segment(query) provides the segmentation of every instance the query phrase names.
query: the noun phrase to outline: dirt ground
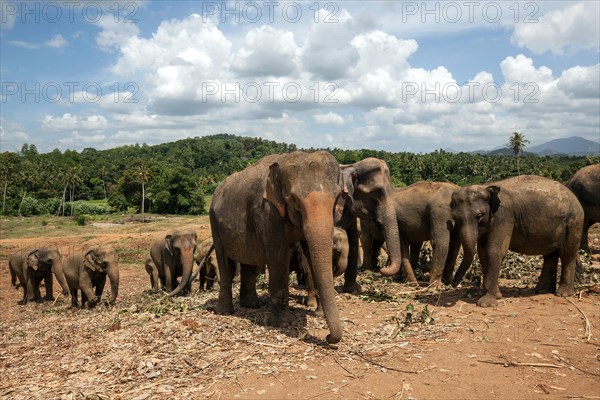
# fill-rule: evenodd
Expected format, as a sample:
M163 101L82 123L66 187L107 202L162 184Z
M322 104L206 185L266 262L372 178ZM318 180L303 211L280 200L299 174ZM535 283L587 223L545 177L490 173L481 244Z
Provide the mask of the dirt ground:
M175 226L195 228L201 240L211 232L205 218L116 225L104 224L65 231L51 224L38 227L17 239L5 231L0 242L0 333L0 399L233 399L472 399L491 398L514 399L561 398L600 399L600 294L597 286L583 285L577 296L566 298L532 293L538 271L532 270L516 279L501 280L503 297L497 308L487 309L476 307L477 289L465 283L463 288L438 291L417 289L363 272L360 277L363 295L337 294L344 332L343 341L332 347L323 342L328 331L324 319L300 303L305 292L291 283L290 304L294 320L281 329L267 325L269 299L264 283L259 284L262 307L255 310L237 308L233 316L217 316L209 310L216 302L217 292L198 292L195 283L192 295L173 299L143 293L151 287L143 263L153 239ZM112 308L103 304L92 310L72 309L54 284L56 302L18 306L22 293L11 287L6 255L29 245L51 242L60 245L65 255L91 243L112 244L120 252L121 276L118 304ZM593 255L587 269L600 273L600 225L591 230ZM342 278L336 278L339 293Z

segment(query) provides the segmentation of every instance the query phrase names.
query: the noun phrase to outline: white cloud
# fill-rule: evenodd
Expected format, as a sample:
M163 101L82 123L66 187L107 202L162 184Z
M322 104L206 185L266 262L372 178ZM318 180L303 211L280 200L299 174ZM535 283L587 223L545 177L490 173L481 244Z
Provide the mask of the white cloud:
M70 113L66 113L59 117L54 117L50 115L46 115L42 121L42 125L45 129L55 131L97 131L105 129L108 125L108 121L103 115L96 115L78 116Z
M318 114L313 116L316 122L320 124L325 124L342 125L346 123L346 119L337 113L331 112L328 113L324 114Z
M600 41L600 3L596 1L584 1L569 5L563 9L551 11L539 18L539 22L531 23L520 23L516 25L511 39L514 44L522 47L526 47L539 54L549 51L561 55L566 51L583 49L598 48Z
M39 45L30 42L18 40L8 40L7 43L11 46L23 48L28 49L38 49Z
M294 40L293 32L277 30L267 25L264 25L248 32L241 49L236 52L232 65L233 70L244 76L293 76L297 68L296 63L296 53L298 48Z
M67 45L68 41L61 35L60 34L56 34L49 40L45 42L46 45L50 47L57 48L61 48Z
M25 128L21 124L10 121L7 121L4 117L0 116L0 148L4 151L15 151L19 150L22 144L29 141L30 137Z

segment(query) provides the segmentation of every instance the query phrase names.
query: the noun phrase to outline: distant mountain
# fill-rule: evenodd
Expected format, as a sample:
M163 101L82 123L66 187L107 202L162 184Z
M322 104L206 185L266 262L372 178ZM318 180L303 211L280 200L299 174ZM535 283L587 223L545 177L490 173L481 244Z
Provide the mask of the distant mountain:
M600 155L600 143L588 140L580 137L575 136L573 137L557 139L538 145L532 146L528 146L525 148L524 155L531 154L535 154L540 156L559 155L571 155L575 156L594 155ZM470 152L470 154L493 155L503 154L504 155L513 155L512 151L506 147L499 147L493 150L478 150Z
M535 153L539 155L552 155L556 154L579 155L587 155L589 154L596 155L600 154L600 143L588 140L580 137L575 136L573 137L557 139L538 145L525 148L529 152Z

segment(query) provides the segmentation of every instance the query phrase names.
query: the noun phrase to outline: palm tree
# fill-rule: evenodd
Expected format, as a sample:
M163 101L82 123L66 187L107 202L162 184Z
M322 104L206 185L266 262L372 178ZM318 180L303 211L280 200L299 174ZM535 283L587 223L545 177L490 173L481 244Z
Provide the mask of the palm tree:
M522 133L517 132L513 132L513 133L509 140L508 148L513 151L513 155L515 156L517 164L518 175L520 175L519 158L523 150L530 141L526 139Z
M142 222L143 224L145 221L145 185L148 181L150 177L150 169L148 165L142 160L134 169L134 175L140 181L142 190L141 208Z

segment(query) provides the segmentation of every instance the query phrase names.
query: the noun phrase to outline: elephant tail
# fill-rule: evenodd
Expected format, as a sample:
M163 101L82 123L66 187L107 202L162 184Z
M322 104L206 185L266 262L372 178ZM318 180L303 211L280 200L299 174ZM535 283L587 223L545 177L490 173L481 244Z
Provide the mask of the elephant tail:
M189 282L193 282L196 278L202 269L203 268L204 268L209 257L214 250L214 243L213 243L206 254L198 263L199 267L196 271L190 278Z

